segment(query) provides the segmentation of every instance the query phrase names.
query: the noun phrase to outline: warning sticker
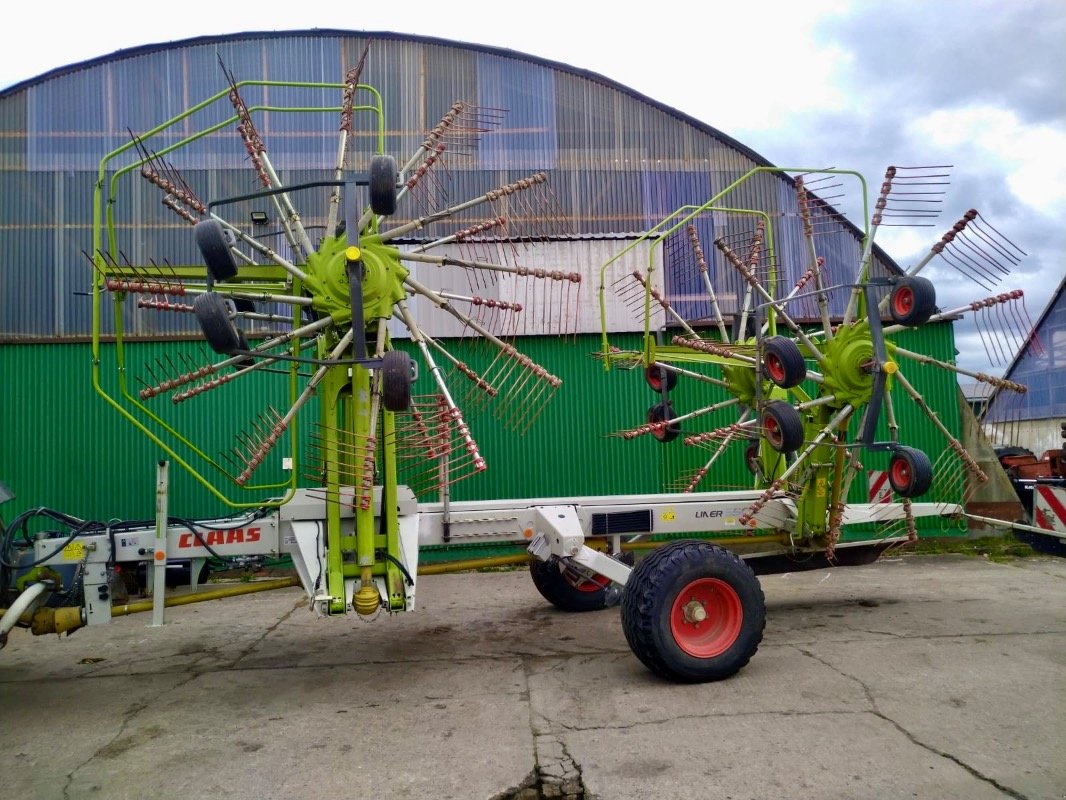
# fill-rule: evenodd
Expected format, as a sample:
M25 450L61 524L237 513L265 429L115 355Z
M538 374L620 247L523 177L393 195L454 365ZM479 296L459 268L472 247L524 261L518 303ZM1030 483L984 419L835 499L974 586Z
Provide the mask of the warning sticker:
M85 544L78 542L72 542L63 547L62 554L64 559L70 561L77 561L82 560L85 556Z

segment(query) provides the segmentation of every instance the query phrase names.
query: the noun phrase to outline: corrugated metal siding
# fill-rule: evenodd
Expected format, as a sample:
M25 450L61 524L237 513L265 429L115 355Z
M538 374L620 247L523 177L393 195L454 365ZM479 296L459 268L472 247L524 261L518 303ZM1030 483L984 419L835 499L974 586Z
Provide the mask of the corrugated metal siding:
M712 451L683 445L683 437L664 445L647 436L627 441L613 434L642 425L649 406L658 400L638 371L605 371L592 354L599 349L599 337L586 335L571 339L532 337L519 340L522 351L564 380L562 386L523 437L502 426L494 415L500 401L477 410L477 403L460 403L489 470L452 486L454 499L522 498L641 493L683 488L686 478L705 464ZM9 378L8 390L0 395L0 418L6 420L0 452L0 476L16 494L15 509L44 505L90 519L150 517L154 499L154 469L163 453L103 401L91 388L89 344L0 346L0 372ZM233 446L236 433L268 405L286 408L277 380L242 380L242 388L228 387L174 408L164 396L148 405L197 440L210 456ZM197 343L148 342L127 344L128 378L136 391L166 359L199 363L203 356ZM903 371L951 431L959 426L954 377L940 369L903 363ZM229 511L181 469L171 469L171 509L176 515L209 516ZM914 404L897 397L896 412L903 442L926 451L935 462L947 442ZM750 488L751 482L738 445L721 458L698 489ZM946 359L953 347L950 325L932 325L900 337L900 345ZM709 401L717 394L682 380L671 395L679 414ZM469 341L444 342L475 369L482 368L489 354ZM685 435L735 422L738 414L728 409L684 426ZM105 383L114 383L115 348L107 344L101 354ZM314 402L301 416L301 443L310 435L318 414ZM259 479L282 478L280 445ZM884 469L887 455L869 452L861 457L867 469ZM436 391L424 366L414 393L427 394ZM852 487L851 502L865 502L865 480ZM613 338L619 347L639 347L637 336ZM431 491L422 500L437 499ZM305 443L299 457L306 461Z
M155 463L166 455L95 393L91 385L91 350L88 344L0 345L0 370L8 379L8 390L0 395L0 418L6 420L0 452L0 478L16 493L16 509L44 505L88 519L151 517L154 500ZM577 340L542 337L519 340L523 350L562 379L564 384L523 437L502 426L494 415L499 403L477 411L474 403L462 403L472 433L489 466L487 471L454 484L454 499L562 496L658 491L660 450L650 440L626 442L609 434L643 423L650 392L638 372L607 371L590 355L599 348L598 336L581 336ZM165 395L146 404L214 457L235 445L237 435L268 405L283 411L288 406L278 381L263 377L211 392L175 407ZM168 360L178 364L203 362L201 344L189 342L141 342L126 344L127 377L134 392L168 369ZM171 470L171 513L180 516L210 516L231 511L175 464ZM445 343L475 368L482 368L487 353L468 340ZM103 346L101 375L106 388L113 389L117 378L114 346ZM255 474L257 482L285 479L279 464L285 445L279 445L267 465ZM306 440L318 418L314 400L300 416L301 461L306 461ZM415 394L436 392L427 369L422 366ZM224 477L220 483L228 497L243 497ZM263 492L249 495L248 502L271 495ZM620 344L637 347L636 338ZM432 492L421 499L436 499Z
M312 81L337 84L371 43L362 80L376 86L384 97L386 150L402 161L417 150L426 132L456 100L480 104L485 129L469 152L446 152L452 199L466 199L537 170L550 170L550 188L561 217L547 233L591 234L642 231L681 204L703 202L760 162L726 138L602 80L514 54L431 41L330 32L231 38L166 47L94 64L0 97L0 129L6 132L0 153L0 222L6 233L0 252L12 272L3 301L0 337L88 334L87 303L75 285L79 269L89 274L93 188L99 163L106 153L226 88L219 60L237 80ZM199 263L185 225L160 207L157 189L132 176L121 182L113 208L136 228L120 230L119 250L127 259ZM336 114L275 111L256 112L269 157L289 181L327 177L336 149ZM255 188L238 135L229 127L167 155L205 202ZM765 174L726 197L732 206L765 208L788 227L796 204L785 179ZM241 92L250 106L335 108L340 90L248 85ZM834 278L851 277L857 254L856 236L834 222L819 242ZM155 152L233 113L224 99L197 112L171 134L151 142ZM361 117L351 166L364 169L376 138L376 123ZM791 286L806 267L806 258L791 256L789 238L781 233L781 286ZM131 332L150 335L192 330L174 318L155 322L136 314ZM547 226L522 223L523 208L513 205L505 210L524 235ZM109 165L110 170L134 160L132 149ZM402 206L397 223L417 212Z

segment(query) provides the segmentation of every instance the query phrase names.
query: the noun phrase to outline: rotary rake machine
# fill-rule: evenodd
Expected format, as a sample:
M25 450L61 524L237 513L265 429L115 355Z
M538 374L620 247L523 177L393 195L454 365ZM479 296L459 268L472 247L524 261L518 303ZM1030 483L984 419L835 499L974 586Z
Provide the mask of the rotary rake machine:
M191 558L193 582L206 557L290 555L316 614L369 617L414 609L420 548L455 542L521 545L539 593L562 610L586 611L621 602L625 638L647 668L674 681L703 681L727 678L745 665L761 643L766 607L753 567L781 557L858 564L915 535L916 516L959 514L959 498L915 503L945 467L900 440L894 396L918 405L945 438L953 478L984 475L900 370L901 360L935 361L894 343L897 332L956 316L966 308L937 313L933 284L918 274L935 255L946 257L983 224L969 214L904 276L872 275L873 237L901 181L890 169L849 283L833 287L815 243L819 217L835 213L797 177L803 246L791 249L806 271L786 293L775 243L782 220L762 211L727 207L731 193L772 170L758 167L704 204L678 210L602 267L599 300L605 310L607 285L644 320L644 349L626 353L602 341L605 366L637 367L659 396L643 424L617 435L675 440L695 420L737 410L737 422L684 436L684 444L714 451L682 490L649 495L450 502L448 486L487 468L463 409L489 410L502 425L524 433L562 381L514 347L515 335L575 332L581 274L521 263L537 239L564 233L544 173L516 176L490 188L463 182L462 158L501 122L503 111L456 102L399 166L386 150L383 102L372 86L359 82L367 53L340 83L239 82L224 68L228 87L104 157L96 184L93 254L93 382L98 394L167 454L158 464L156 526L99 528L69 518L70 536L37 537L19 563L22 593L1 618L0 636L29 619L36 633L102 623L121 613L108 594L115 564L144 563L151 572L153 619L162 625L168 561ZM335 159L323 169L309 151L283 180L266 149L267 134L328 133L321 120L340 120ZM236 515L192 522L167 515L168 463L178 463ZM138 367L128 362L128 320L156 333L184 333L194 317L208 349L174 350ZM853 504L846 500L863 451L890 452L889 479L903 503ZM739 443L753 475L736 491L698 491L719 456ZM680 378L727 393L726 397L678 414L671 393ZM74 570L84 605L60 610L45 605L65 569ZM198 398L223 391L233 398L221 420L195 412ZM874 541L840 541L841 528L860 522L881 527ZM160 262L142 251L141 231L180 254ZM220 170L235 130L243 147L244 168ZM649 267L617 273L642 245L648 247ZM726 273L739 277L742 299L714 284ZM235 435L235 445L211 456L220 427ZM709 222L719 230L710 260L700 239ZM473 368L455 342L470 342L485 367ZM414 395L417 373L429 373L434 392ZM662 251L674 266L669 288L660 280ZM441 274L459 275L471 293L457 292ZM887 419L888 441L875 439L876 422ZM163 200L150 211L144 187ZM198 181L219 199L200 200ZM847 295L842 312L832 305L841 289ZM1009 391L1021 387L974 374ZM471 199L452 202L456 185ZM115 347L102 346L110 323ZM458 561L455 570L488 564Z
M413 608L419 533L413 504L416 491L446 494L448 486L487 468L459 402L479 411L488 406L502 425L524 433L562 381L513 346L515 334L568 332L582 278L576 273L524 266L519 260L536 239L565 232L543 171L522 176L453 203L453 170L484 135L499 125L502 112L457 101L401 165L384 152L384 110L379 93L359 80L367 53L338 84L239 81L222 65L229 87L104 157L95 192L93 381L98 392L169 456L188 471L218 499L248 514L224 524L242 535L172 538L170 557L257 552L291 553L318 613L370 615ZM288 132L299 125L322 131L323 118L339 119L339 142L332 167L306 170L307 180L285 183L268 154L263 119ZM211 352L168 354L136 369L127 364L124 319L149 312L196 321ZM215 457L202 442L214 427L175 410L214 392L272 397L235 435L235 445ZM228 197L204 202L180 166L213 164L235 128L248 165ZM194 240L200 265L131 258L129 233L152 225L156 231L177 225L180 247ZM474 340L486 367L477 372L417 319L425 314L441 313L463 341ZM132 183L138 177L160 192L167 221L148 222ZM284 531L247 540L248 525L285 507ZM106 378L101 344L108 306L115 327L115 375ZM443 271L459 276L440 283L467 282L471 295L428 285ZM419 367L431 375L435 393L413 396ZM302 446L296 429L317 404L317 419ZM167 561L167 548L158 540L149 550L157 565ZM209 172L201 178L217 192L228 178ZM290 105L264 102L267 95L297 99ZM308 533L291 515L316 518ZM352 145L369 141L372 153L360 155ZM301 474L319 488L297 488ZM396 478L401 468L411 480L401 487ZM287 115L300 119L291 127L278 122ZM245 100L250 92L265 99L261 105ZM359 131L357 121L369 119L369 133ZM409 346L397 347L396 330ZM263 231L273 218L280 229Z

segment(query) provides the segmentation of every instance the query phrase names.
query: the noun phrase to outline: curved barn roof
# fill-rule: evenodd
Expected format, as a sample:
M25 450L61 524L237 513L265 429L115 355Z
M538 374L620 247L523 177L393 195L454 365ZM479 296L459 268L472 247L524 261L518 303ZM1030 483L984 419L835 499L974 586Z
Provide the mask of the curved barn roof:
M84 282L98 175L104 175L104 156L129 147L131 134L139 136L227 86L219 62L240 81L256 79L265 85L248 88L250 103L300 105L305 96L270 82L303 81L333 85L314 96L323 106L336 104L336 85L371 44L362 81L380 88L385 101L381 131L386 150L402 157L417 149L426 132L455 99L473 100L491 116L503 109L468 160L448 173L462 195L472 196L535 169L548 171L563 225L550 231L573 239L610 239L645 231L680 206L702 203L753 169L775 166L754 150L711 126L599 74L511 50L393 32L314 29L205 36L126 49L50 71L0 91L0 201L15 224L0 253L20 274L0 299L1 337L84 336L91 322L77 290ZM764 210L775 219L779 286L795 285L809 263L791 176L768 171L729 194L733 206ZM297 116L270 110L270 153L302 181L327 175L336 150L336 120L307 123ZM172 158L190 184L204 184L212 196L247 185L247 164L231 140ZM861 256L862 231L823 202L817 244L833 284L849 283ZM158 258L162 253L194 258L187 230L169 221L151 221L128 233L133 258ZM711 215L700 222L707 241L735 222ZM875 245L874 274L898 273L899 268ZM735 283L734 298L743 293L742 280L725 264L725 281ZM134 206L141 202L139 189L118 200ZM147 335L181 331L148 327L137 332ZM209 126L222 118L205 113L201 124ZM843 291L833 303L837 314L846 302ZM108 171L124 163L107 161Z

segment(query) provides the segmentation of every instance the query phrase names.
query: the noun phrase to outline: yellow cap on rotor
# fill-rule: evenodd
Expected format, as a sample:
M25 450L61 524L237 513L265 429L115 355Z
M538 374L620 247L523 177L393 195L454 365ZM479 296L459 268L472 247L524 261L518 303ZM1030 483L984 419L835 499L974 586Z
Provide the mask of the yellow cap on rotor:
M891 375L896 374L898 370L898 364L893 361L887 361L883 363L881 368L884 373Z
M346 248L345 252L345 256L348 261L353 262L360 260L361 256L361 252L359 248L353 245Z

